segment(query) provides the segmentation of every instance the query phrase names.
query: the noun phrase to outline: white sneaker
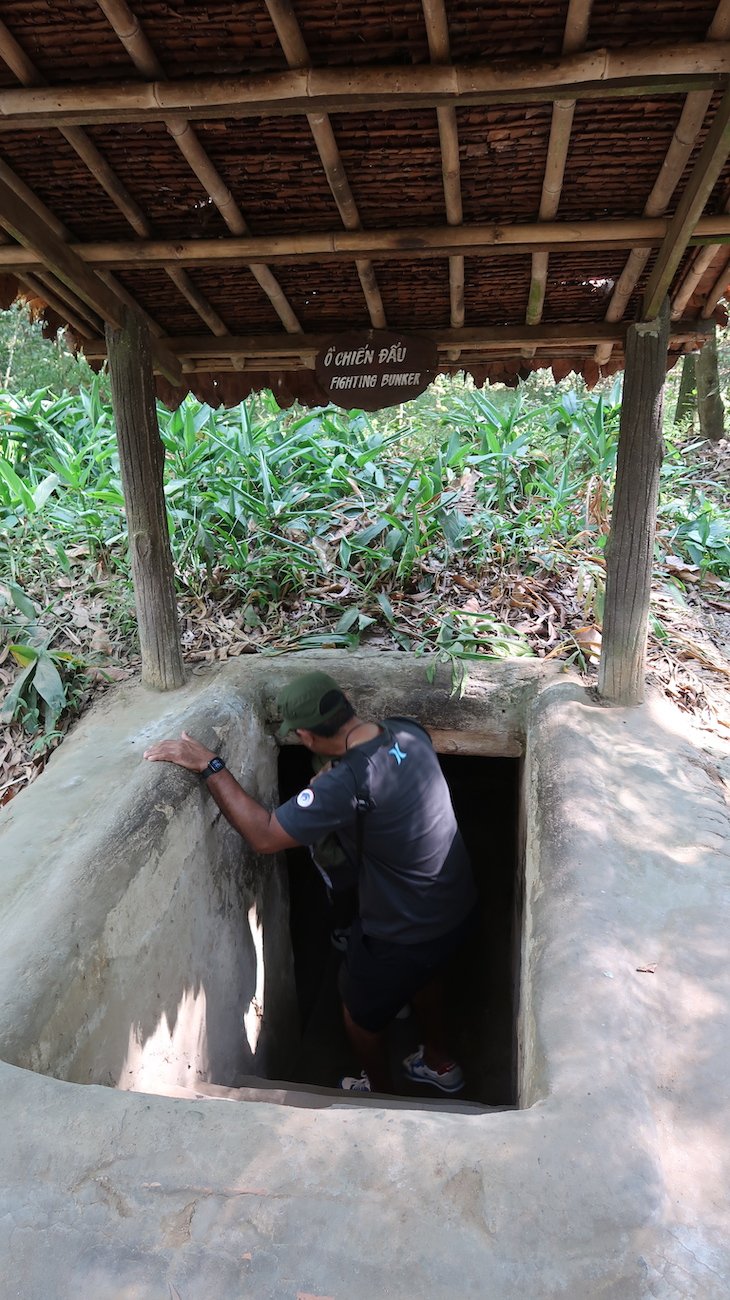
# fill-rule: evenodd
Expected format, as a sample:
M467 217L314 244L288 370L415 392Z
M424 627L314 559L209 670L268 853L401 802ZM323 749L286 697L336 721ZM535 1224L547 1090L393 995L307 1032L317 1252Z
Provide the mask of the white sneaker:
M341 1078L338 1085L340 1089L345 1090L359 1092L372 1092L371 1085L367 1074L363 1071L359 1077L346 1076Z
M447 1063L436 1069L429 1067L426 1063L423 1056L423 1045L417 1051L403 1060L404 1074L414 1082L433 1086L447 1093L453 1093L461 1091L464 1086L464 1077L460 1066L454 1062Z

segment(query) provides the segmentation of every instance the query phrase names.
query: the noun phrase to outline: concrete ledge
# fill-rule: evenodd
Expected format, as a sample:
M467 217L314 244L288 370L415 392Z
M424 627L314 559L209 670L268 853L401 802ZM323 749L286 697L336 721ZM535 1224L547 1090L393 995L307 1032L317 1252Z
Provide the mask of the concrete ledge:
M680 732L678 716L652 704L632 711L597 708L572 684L537 675L516 691L510 725L526 739L526 927L522 972L522 1081L524 1109L478 1116L346 1106L316 1109L177 1100L62 1082L9 1064L0 1066L0 1168L0 1243L5 1291L28 1299L90 1295L99 1300L240 1296L271 1300L308 1295L370 1299L374 1296L491 1297L726 1300L730 1270L728 1074L730 809L710 763ZM137 768L140 736L163 733L195 704L195 687L156 702L132 691L83 725L34 787L15 802L0 847L15 883L1 888L23 934L33 933L25 912L39 901L44 862L6 857L9 830L20 852L24 817L53 816L55 835L75 834L79 804L63 806L63 782L87 747L124 782L153 779ZM496 719L501 708L498 676L484 669L464 704L448 703L448 688L440 684L441 726L479 715L478 696ZM416 666L403 656L413 692L391 711L431 714L432 700L416 686ZM273 678L258 664L246 689L267 717ZM28 969L28 987L42 991L48 970L62 976L48 956L47 972ZM352 670L382 680L386 656ZM243 664L208 688L226 693ZM304 669L304 658L278 662L277 673ZM166 798L184 807L184 791L170 785ZM57 888L46 870L52 911Z

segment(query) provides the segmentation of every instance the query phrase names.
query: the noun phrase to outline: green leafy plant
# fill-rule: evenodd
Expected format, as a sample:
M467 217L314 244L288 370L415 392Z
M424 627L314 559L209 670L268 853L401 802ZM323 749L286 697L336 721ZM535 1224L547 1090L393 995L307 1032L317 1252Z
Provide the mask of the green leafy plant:
M41 730L47 739L53 736L59 719L71 704L73 678L85 666L70 652L50 649L51 635L45 633L37 621L37 611L25 594L15 583L7 584L7 599L0 594L0 627L4 638L9 637L8 651L21 669L0 707L0 721L7 723L18 721L31 736ZM22 636L23 640L13 639Z

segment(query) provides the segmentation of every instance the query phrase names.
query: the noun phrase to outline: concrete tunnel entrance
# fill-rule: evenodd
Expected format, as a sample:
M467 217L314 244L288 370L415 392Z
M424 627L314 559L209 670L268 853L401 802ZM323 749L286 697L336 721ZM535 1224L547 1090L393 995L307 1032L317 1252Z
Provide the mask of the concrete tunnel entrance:
M67 1081L189 1098L230 1096L230 1100L332 1105L340 1075L358 1072L343 1032L336 980L339 956L330 945L330 924L323 884L306 851L273 857L253 855L198 782L172 768L141 765L138 754L149 738L149 702L140 702L141 723L130 724L128 709L99 716L73 736L41 785L27 793L27 816L10 818L1 840L9 933L0 968L0 1054L8 1063ZM389 717L395 703L429 722L472 859L482 903L478 932L453 965L447 987L454 1053L464 1067L468 1088L456 1098L405 1083L399 1062L422 1041L415 1017L396 1021L392 1028L393 1092L410 1104L504 1107L524 1102L515 1064L519 1012L520 1077L529 1089L533 1045L529 981L518 1009L525 863L532 860L532 788L523 769L525 692L533 690L534 668L486 672L455 709L440 685L429 702L421 664L399 654L389 666L387 692L366 663L348 682L369 714ZM234 672L228 694L217 682L184 713L179 725L192 733L212 730L244 787L268 807L303 788L310 778L310 755L300 746L277 747L261 711L255 667L246 663L245 691ZM129 784L114 783L120 742L129 746ZM112 786L119 793L106 818L90 815ZM89 826L87 839L58 834L65 824ZM272 697L280 686L267 662L260 669ZM79 782L79 761L90 746L96 758ZM27 878L39 881L30 910ZM155 717L154 727L175 730L175 723ZM29 817L37 835L28 837Z
M466 1088L459 1098L496 1107L517 1104L516 1059L516 1007L521 929L521 898L518 824L520 759L440 755L440 762L450 788L459 823L471 857L479 895L479 922L472 940L449 969L446 978L447 1005L455 1052L465 1071ZM290 901L290 923L302 1044L290 1071L291 1082L332 1088L343 1073L360 1073L350 1052L341 1019L336 977L344 955L331 944L331 928L336 922L323 881L306 848L287 852ZM393 1023L389 1032L395 1092L401 1095L444 1098L438 1091L408 1084L398 1069L403 1056L417 1048L420 1041L417 1019L412 1014ZM282 801L301 790L311 778L311 756L299 745L282 748L279 760L279 793Z

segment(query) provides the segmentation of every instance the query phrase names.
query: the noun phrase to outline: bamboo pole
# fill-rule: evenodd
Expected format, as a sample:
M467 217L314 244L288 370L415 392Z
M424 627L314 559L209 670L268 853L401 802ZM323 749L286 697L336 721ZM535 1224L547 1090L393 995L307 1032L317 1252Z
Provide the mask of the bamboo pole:
M673 297L671 304L671 319L679 318L697 286L721 249L722 244L711 244L705 246L698 251Z
M136 314L128 311L119 329L108 325L106 334L116 431L119 449L142 662L142 684L159 691L180 687L185 679L177 617L173 567L163 486L164 452L157 423L149 333Z
M671 225L668 218L641 218L587 222L545 222L405 228L387 231L318 232L240 238L119 240L69 245L88 266L124 268L143 266L197 267L224 265L259 258L272 262L351 260L355 258L422 258L529 253L535 251L626 248L641 243L648 248L661 246ZM693 243L717 246L730 242L730 213L698 218L691 233ZM0 249L0 266L15 270L40 266L40 254L30 246L7 245Z
M452 66L313 68L238 76L189 78L172 81L112 82L0 90L0 128L35 129L39 126L131 122L181 117L187 120L318 112L361 112L371 109L422 106L465 107L484 104L548 102L555 99L652 96L718 86L730 73L730 43L725 40L674 45L595 50L561 58Z
M702 313L702 317L707 320L711 319L714 310L721 298L726 294L730 280L730 263L726 260L723 266L706 298Z
M666 299L659 316L654 321L631 326L627 335L625 376L619 438L616 482L609 539L607 547L606 584L602 651L599 667L598 692L605 701L618 705L638 705L644 699L646 650L660 469L662 458L662 414L669 322L668 303Z
M165 118L166 127L197 178L217 208L231 233L236 236L246 236L249 232L245 219L228 188L187 120ZM163 68L138 21L124 0L97 0L108 21L124 46L137 69L163 86L167 84ZM249 264L249 270L270 301L286 329L294 334L301 330L300 324L277 280L265 265ZM198 312L204 303L207 312L206 321L210 324L214 316L226 332L221 320L188 278L182 291ZM216 325L215 332L221 332Z
M109 271L92 272L67 242L68 232L65 227L5 163L0 162L0 224L24 247L32 249L45 269L72 294L74 303L84 304L105 321L118 322L129 296ZM180 366L159 340L154 339L153 354L156 367L174 385L179 385L181 379ZM144 314L135 302L133 307L143 319Z
M542 221L552 221L557 215L561 196L576 103L575 99L555 101L552 110L551 125L538 219ZM592 4L592 0L570 0L563 41L563 55L573 54L582 48L586 41ZM542 318L548 275L548 255L544 252L535 252L533 256L526 319L527 325L536 325ZM530 349L525 349L526 360L532 355Z
M586 357L597 343L607 341L622 346L629 327L623 323L594 323L567 324L466 327L460 330L411 330L408 334L435 342L439 352L448 353L449 349L458 348L471 354L473 360L520 349L527 344L557 352L562 349L569 355ZM332 333L304 333L298 337L276 334L230 335L224 339L215 339L208 335L188 336L166 340L167 345L179 359L218 360L227 355L245 356L247 362L256 358L288 364L291 357L300 358L310 369L318 352L332 342ZM700 346L709 333L710 325L708 321L692 320L673 323L671 330L672 345ZM106 354L102 341L91 341L85 350L90 359L99 360Z
M460 155L456 110L451 107L438 107L437 119L442 165L442 176L447 224L458 227L463 222L463 208L461 188ZM437 66L449 65L450 60L450 46L447 15L444 0L422 0L431 63ZM463 256L451 255L449 261L450 322L452 328L461 328L464 323L464 282L465 264ZM455 351L448 359L456 362L459 358L459 352Z
M103 327L97 318L96 327L92 326L86 318L86 313L83 317L68 300L72 295L63 291L67 288L48 276L23 275L21 282L33 296L38 298L59 315L74 331L81 339L88 340L95 338Z
M60 132L132 227L140 237L151 238L152 230L143 212L109 164L84 131L77 127L61 128ZM0 21L0 55L25 85L45 85L45 79L28 57L4 24ZM168 270L169 277L205 323L220 335L227 332L226 326L183 270Z
M663 215L681 178L699 136L712 96L712 91L694 91L687 95L668 151L645 205L644 216L651 217ZM607 320L621 320L648 259L648 252L634 247L616 284L606 315ZM707 33L707 43L715 48L730 36L730 0L721 0ZM610 358L610 348L606 346L596 350L596 363L603 366Z
M49 232L63 242L70 243L70 232L30 188L4 163L0 161L0 178L40 219ZM146 323L155 338L163 337L164 332L157 322L138 304L110 271L99 268L96 273L98 277L114 294L122 303L136 311ZM43 259L38 251L25 246L24 252L32 256L32 261L27 264L39 267L43 265ZM81 310L82 305L77 297L77 310Z
M730 152L730 86L723 96L694 167L686 185L654 265L644 294L643 313L647 320L657 315L670 287L673 278L688 245L694 225L702 212Z
M358 230L362 228L361 220L334 134L329 116L323 113L307 114L307 120L328 184L344 226L349 230ZM301 69L310 66L311 60L295 13L289 0L266 0L267 8L288 65L292 69ZM372 325L376 328L385 328L387 323L385 311L374 268L368 259L357 259L356 266Z

